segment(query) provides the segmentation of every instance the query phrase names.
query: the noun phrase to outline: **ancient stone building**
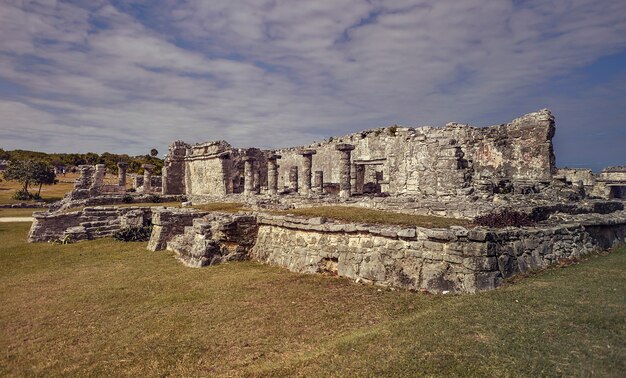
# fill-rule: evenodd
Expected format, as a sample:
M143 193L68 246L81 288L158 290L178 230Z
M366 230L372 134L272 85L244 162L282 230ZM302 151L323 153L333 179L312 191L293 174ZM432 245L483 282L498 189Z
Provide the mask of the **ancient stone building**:
M505 188L524 187L536 183L549 182L556 171L552 142L555 130L554 117L546 109L520 117L507 124L481 128L451 122L442 128L430 127L407 128L395 126L365 131L305 146L276 150L243 149L233 148L226 141L207 142L191 146L178 140L170 146L164 169L163 193L216 196L234 193L258 194L297 192L302 195L334 194L347 196L370 193L384 193L390 195L460 196L476 191L496 192Z
M555 177L564 181L569 184L582 187L587 194L591 196L610 199L617 198L626 199L626 166L617 166L615 167L607 167L598 175L594 174L591 169L573 169L567 168L559 169Z

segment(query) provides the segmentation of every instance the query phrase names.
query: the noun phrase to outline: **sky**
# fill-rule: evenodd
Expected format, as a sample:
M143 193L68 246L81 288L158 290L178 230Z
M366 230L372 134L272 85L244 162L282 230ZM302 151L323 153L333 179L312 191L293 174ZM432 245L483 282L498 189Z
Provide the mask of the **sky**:
M436 1L354 0L279 1L275 0L29 1L0 0L0 148L61 152L82 152L144 154L156 147L163 156L169 143L178 139L191 143L223 139L237 147L276 148L308 144L331 137L394 124L410 127L458 122L481 126L505 123L526 113L549 107L556 119L555 149L558 166L600 168L613 165L626 165L626 0L440 0Z

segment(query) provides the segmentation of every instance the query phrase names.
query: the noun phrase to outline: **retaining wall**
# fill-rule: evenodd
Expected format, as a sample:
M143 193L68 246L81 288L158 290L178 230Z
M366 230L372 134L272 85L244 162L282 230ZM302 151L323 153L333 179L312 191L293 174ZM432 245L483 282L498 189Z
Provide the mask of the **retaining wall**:
M333 223L325 223L323 219L302 219L290 217L258 215L258 239L251 253L251 257L263 262L284 267L296 272L315 273L324 272L383 285L434 292L474 292L493 289L502 284L503 279L522 273L542 269L563 259L578 258L596 249L606 249L626 240L626 212L621 211L607 215L590 214L571 217L570 222L536 228L515 228L497 229L452 227L448 229L405 228Z

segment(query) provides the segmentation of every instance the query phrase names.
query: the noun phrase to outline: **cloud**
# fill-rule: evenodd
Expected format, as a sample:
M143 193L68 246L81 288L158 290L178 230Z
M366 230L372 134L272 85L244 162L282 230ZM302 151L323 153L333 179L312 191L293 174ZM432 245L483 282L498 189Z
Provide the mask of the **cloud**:
M0 78L24 89L18 92L0 92L0 136L4 148L54 149L58 151L83 150L141 153L156 145L162 152L169 141L180 138L192 142L223 138L238 146L279 147L304 144L333 135L392 124L442 124L448 121L498 123L551 104L536 104L536 98L563 105L562 113L576 104L558 97L545 97L543 88L602 57L626 51L626 3L618 0L594 1L571 0L539 1L421 1L343 0L306 2L249 0L222 2L164 0L159 2L121 2L93 1L81 3L22 1L0 3L0 46ZM15 132L15 125L30 131L27 137ZM621 112L612 122L625 122ZM625 83L616 82L615 94Z

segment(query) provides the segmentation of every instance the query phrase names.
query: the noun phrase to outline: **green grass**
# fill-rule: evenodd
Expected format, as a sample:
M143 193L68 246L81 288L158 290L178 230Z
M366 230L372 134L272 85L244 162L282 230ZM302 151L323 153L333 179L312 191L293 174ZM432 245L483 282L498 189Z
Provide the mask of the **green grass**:
M0 217L28 217L32 216L32 212L47 211L47 208L0 208Z
M469 226L471 222L467 220L442 217L406 214L358 207L344 206L320 206L318 207L312 207L302 208L280 211L274 211L275 214L288 214L312 217L324 217L342 221L364 223L403 225L416 226L432 228L443 228L451 226Z
M199 269L183 267L166 252L148 252L144 243L122 243L108 239L65 245L24 243L28 224L0 223L0 376L58 375L293 376L540 376L623 376L626 358L626 247L566 268L548 270L492 292L454 296L429 295L361 285L336 277L297 274L251 262L235 263Z

